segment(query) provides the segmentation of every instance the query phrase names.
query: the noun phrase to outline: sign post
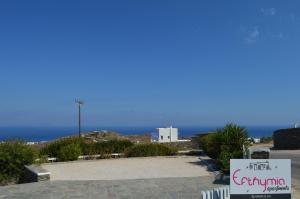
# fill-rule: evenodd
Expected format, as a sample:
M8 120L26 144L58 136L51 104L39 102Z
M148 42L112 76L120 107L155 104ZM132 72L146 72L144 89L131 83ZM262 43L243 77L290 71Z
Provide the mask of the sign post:
M291 199L291 159L230 159L230 199Z

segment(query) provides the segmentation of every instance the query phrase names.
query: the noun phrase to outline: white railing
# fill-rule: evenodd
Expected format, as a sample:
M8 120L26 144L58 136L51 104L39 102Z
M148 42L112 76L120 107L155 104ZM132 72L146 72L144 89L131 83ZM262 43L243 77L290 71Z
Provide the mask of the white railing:
M201 199L228 199L230 198L229 187L230 186L223 186L225 187L216 188L211 190L203 191L201 193Z

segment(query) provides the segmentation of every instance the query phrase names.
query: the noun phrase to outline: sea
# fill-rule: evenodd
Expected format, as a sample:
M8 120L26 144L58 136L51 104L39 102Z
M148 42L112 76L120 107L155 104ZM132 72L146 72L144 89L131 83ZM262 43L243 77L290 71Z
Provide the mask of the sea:
M78 130L76 126L73 127L0 127L0 141L17 139L22 140L29 142L35 142L48 141L56 139L61 137L73 135L78 135ZM150 133L154 135L157 127L91 127L82 127L82 132L97 131L105 130L109 131L113 131L123 135L137 134ZM272 136L273 132L278 129L287 128L282 126L246 126L247 131L249 137L255 138L259 138L268 136ZM192 137L193 135L205 133L213 131L219 127L215 126L205 127L198 126L180 127L179 125L178 129L180 138L185 138Z

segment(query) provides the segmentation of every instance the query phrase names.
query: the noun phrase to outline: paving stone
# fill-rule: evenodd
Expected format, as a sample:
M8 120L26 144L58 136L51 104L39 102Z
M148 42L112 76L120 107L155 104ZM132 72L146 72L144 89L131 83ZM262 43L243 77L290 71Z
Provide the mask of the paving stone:
M97 181L57 181L41 182L0 187L0 199L4 199L19 198L24 199L57 199L80 198L87 199L91 198L112 199L137 199L144 198L153 199L157 198L176 199L185 198L183 199L194 198L200 198L201 189L202 190L210 189L221 185L213 184L213 177L209 176L204 176L202 177L169 178L155 179L127 180Z

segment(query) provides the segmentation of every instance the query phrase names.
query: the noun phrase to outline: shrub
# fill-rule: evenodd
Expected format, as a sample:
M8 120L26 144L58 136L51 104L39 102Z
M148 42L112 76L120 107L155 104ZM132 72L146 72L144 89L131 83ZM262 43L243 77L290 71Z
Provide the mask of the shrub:
M157 156L163 156L174 155L177 151L177 149L166 145L160 144L136 144L128 149L126 152L126 156L131 157L140 157Z
M126 149L134 145L133 144L133 143L129 141L125 140L111 140L109 141L104 141L96 143L94 143L94 149L97 154L102 154L102 155L106 154L117 153L124 153Z
M243 158L243 146L247 147L249 144L248 137L246 129L237 125L233 124L227 124L224 128L219 131L219 134L221 138L222 143L220 147L221 147L221 153L218 157L217 160L219 163L221 171L222 170L225 172L229 172L230 166L229 162L231 158L238 159Z
M233 152L236 151L243 151L243 145L249 145L248 136L246 129L237 125L233 124L227 124L225 127L217 131L220 131L218 132L221 138L220 139L222 143L221 144L227 146L229 151Z
M24 165L29 165L33 163L36 158L36 153L28 146L23 142L19 141L8 141L10 142L5 142L0 144L0 184L3 185L11 183L15 183L18 182L24 173Z
M85 143L80 145L82 154L85 155L93 155L97 154L97 152L95 148L95 143Z
M132 147L133 143L127 140L117 140L103 141L95 143L88 143L83 139L85 138L64 138L51 143L47 145L43 148L40 151L40 157L45 156L58 157L59 159L61 161L74 160L74 158L70 158L72 159L66 157L62 154L60 154L62 149L63 148L72 144L75 144L79 146L81 154L86 155L92 155L99 154L104 158L109 157L108 154L115 153L124 153L127 148ZM63 156L61 157L59 158L59 156Z
M273 138L271 137L261 137L260 142L263 143L269 143L273 141Z
M77 143L74 143L67 145L60 148L57 158L62 161L70 161L77 160L79 155L81 155L81 148L79 144Z
M221 138L217 133L210 133L206 135L202 137L201 137L200 141L202 146L202 148L207 155L213 158L218 158L216 157L220 154L220 150Z
M44 147L40 150L40 156L44 156L45 155L51 157L58 157L58 155L60 151L61 148L70 144L79 144L82 149L85 144L85 143L83 138L73 137L69 138L66 138L60 139L50 143Z
M232 158L232 154L228 151L222 151L219 156L218 159L217 164L218 162L218 166L223 172L227 173L229 172L230 164L230 159Z
M227 173L230 167L229 162L231 158L243 158L243 144L246 148L249 143L246 129L237 125L233 124L227 124L226 126L220 129L217 129L215 133L211 133L205 136L201 137L200 141L203 149L206 153L208 155L213 158L217 160L217 163L220 169Z
M112 140L107 142L109 143L107 144L112 145L112 152L115 153L121 153L125 152L126 149L134 145L133 144L133 143L127 140Z

